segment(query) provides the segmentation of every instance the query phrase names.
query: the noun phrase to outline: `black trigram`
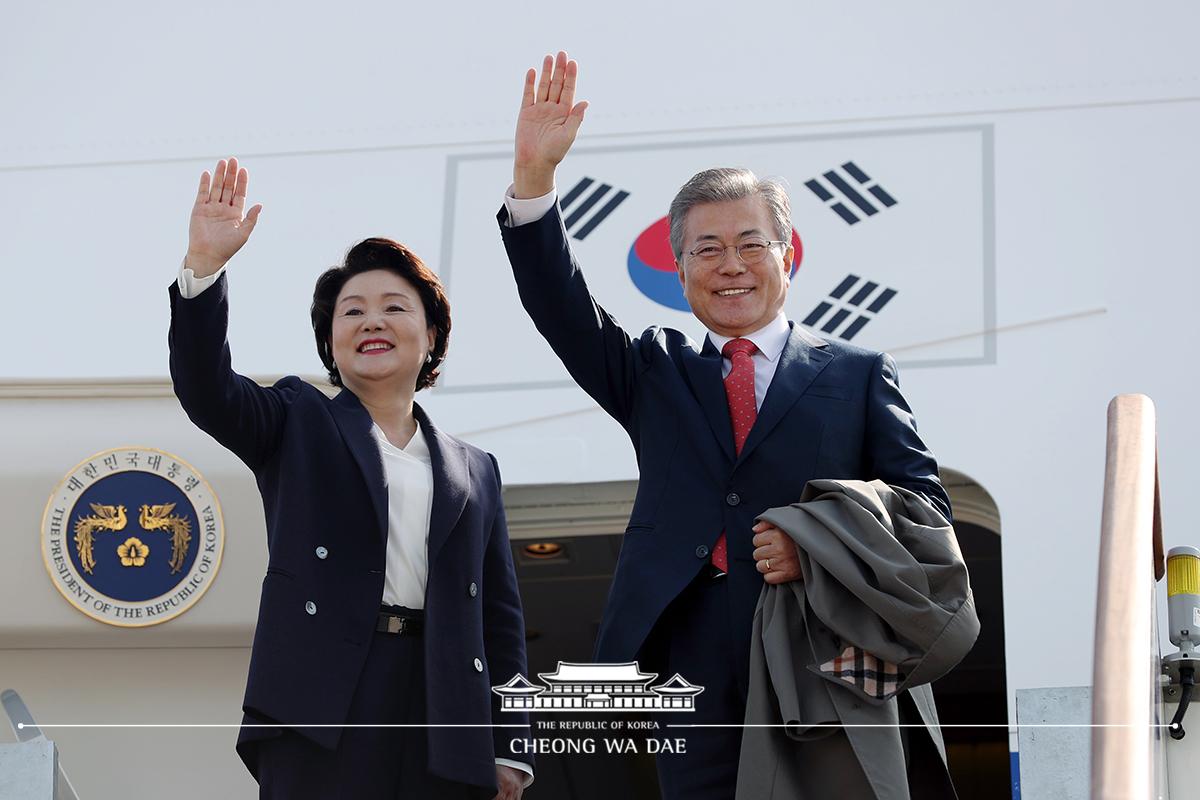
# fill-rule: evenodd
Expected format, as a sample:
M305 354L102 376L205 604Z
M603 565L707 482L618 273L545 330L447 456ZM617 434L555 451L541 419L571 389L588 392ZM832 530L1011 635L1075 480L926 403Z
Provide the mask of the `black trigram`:
M848 224L852 225L860 221L860 217L834 194L834 191L868 217L874 215L881 210L867 198L837 170L833 169L823 173L824 183L817 178L806 181L805 185L819 198L824 202ZM878 182L871 185L872 179L852 161L848 161L839 168L856 182L880 204L884 207L892 207L898 203Z
M630 194L620 189L614 194L609 195L613 187L605 183L601 183L592 190L595 180L585 176L560 199L559 205L564 218L564 225L575 239L583 240L621 204ZM607 201L597 210L589 215L595 207L608 194Z
M803 321L803 325L819 330L823 333L832 334L845 341L849 341L896 296L897 290L890 288L881 288L878 283L868 280L859 285L864 279L850 273L831 291L828 299L819 303ZM836 333L846 320L857 313L856 317ZM837 309L824 323L820 324L829 312ZM852 289L856 290L847 298ZM871 298L869 305L863 306Z

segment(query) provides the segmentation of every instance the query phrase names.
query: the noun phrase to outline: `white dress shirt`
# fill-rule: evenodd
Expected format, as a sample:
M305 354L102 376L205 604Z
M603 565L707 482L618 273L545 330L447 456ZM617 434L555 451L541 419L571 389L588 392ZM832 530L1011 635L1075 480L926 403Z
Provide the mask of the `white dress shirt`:
M765 326L754 332L739 338L750 339L756 346L758 351L753 354L755 372L755 395L756 409L760 411L764 399L778 365L779 358L790 336L790 327L783 310ZM508 226L514 227L537 221L552 209L557 199L555 188L545 195L528 199L518 199L513 196L511 184L505 195L505 205L508 212ZM727 337L706 329L708 337L719 353L731 337ZM730 359L722 358L722 376L727 377L732 368Z
M378 425L373 423L372 431L380 451L388 490L388 531L385 566L385 579L382 603L389 605L399 605L416 610L423 609L428 572L427 547L433 490L432 463L427 441L418 423L416 433L403 449L392 444ZM177 284L184 299L192 299L215 283L226 267L206 278L197 278L191 269L182 265ZM527 763L497 757L496 763L525 773L523 786L528 787L533 781L532 767Z
M780 356L790 336L790 327L785 315L782 311L765 326L752 333L737 338L748 339L756 345L757 350L752 356L755 369L754 377L756 410L761 410L762 404L778 365ZM723 336L709 330L708 337L719 353L725 344L735 338ZM722 358L722 376L727 377L733 367L730 359Z
M192 270L182 263L177 282L181 296L188 300L194 298L210 286L214 284L225 270L227 265L221 267L215 274L202 278L197 278Z

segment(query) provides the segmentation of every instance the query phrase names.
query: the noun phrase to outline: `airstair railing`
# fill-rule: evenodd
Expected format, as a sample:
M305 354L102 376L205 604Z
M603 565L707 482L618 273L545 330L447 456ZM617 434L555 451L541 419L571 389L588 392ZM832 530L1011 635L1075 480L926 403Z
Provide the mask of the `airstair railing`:
M1106 800L1142 800L1157 794L1159 751L1162 738L1155 712L1160 703L1160 674L1155 585L1165 572L1160 518L1154 405L1147 396L1119 395L1109 403L1096 620L1092 706L1091 768L1091 797Z

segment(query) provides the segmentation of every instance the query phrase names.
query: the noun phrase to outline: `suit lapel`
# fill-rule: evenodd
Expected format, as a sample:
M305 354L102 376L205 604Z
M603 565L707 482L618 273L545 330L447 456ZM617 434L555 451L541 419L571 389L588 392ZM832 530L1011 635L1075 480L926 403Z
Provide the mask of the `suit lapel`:
M427 548L428 562L432 564L438 552L450 534L462 513L470 493L470 478L469 465L465 448L458 442L437 429L420 406L414 403L414 413L425 436L430 453L433 478L433 495Z
M703 410L714 435L729 460L734 461L733 433L722 375L722 358L706 335L703 348L699 353L689 347L682 350L682 356L693 392Z
M738 458L738 464L742 463L767 436L803 394L832 358L824 348L827 343L805 331L794 322L790 322L791 332L782 353L767 393L741 453Z
M362 473L370 495L376 519L380 539L386 541L388 529L388 496L381 453L372 431L373 420L354 393L345 388L334 399L332 405L334 419L339 429Z

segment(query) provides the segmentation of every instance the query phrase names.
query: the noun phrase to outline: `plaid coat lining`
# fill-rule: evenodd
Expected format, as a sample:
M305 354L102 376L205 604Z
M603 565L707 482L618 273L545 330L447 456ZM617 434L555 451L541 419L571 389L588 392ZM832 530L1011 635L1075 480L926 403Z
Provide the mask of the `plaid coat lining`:
M899 686L905 681L905 676L896 665L879 659L873 655L857 647L849 646L837 657L820 665L819 670L854 686L865 694L880 700L887 699L897 693Z

